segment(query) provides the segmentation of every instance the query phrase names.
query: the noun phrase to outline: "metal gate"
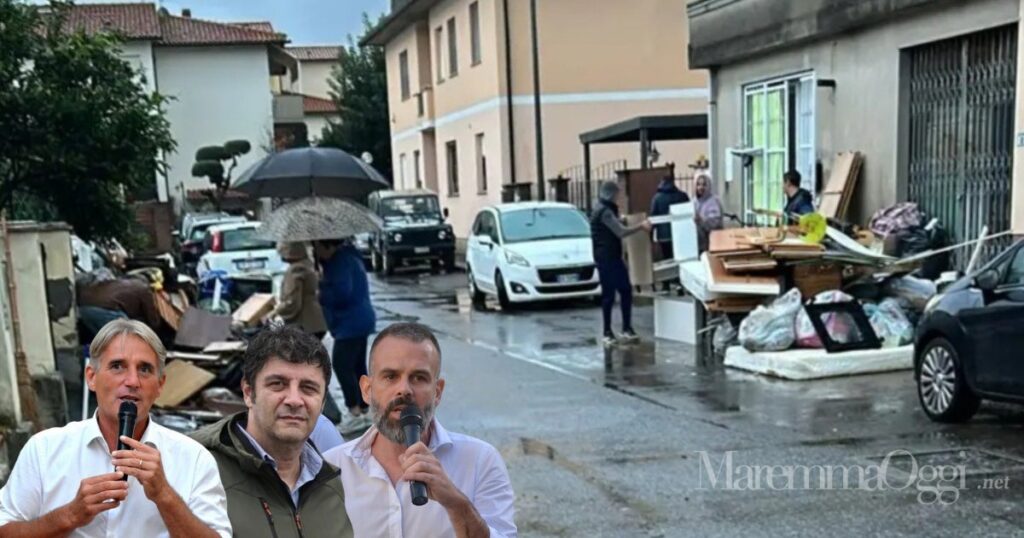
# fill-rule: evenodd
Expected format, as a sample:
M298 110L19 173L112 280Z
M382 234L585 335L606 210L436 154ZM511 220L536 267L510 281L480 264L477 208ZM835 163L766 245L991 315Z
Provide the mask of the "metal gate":
M1012 158L1015 103L1017 28L1015 24L920 46L910 50L909 197L931 216L937 217L956 242L974 239L984 225L988 225L990 233L1001 232L1010 228ZM955 268L965 268L972 249L960 249L952 255ZM983 255L985 261L1006 246L1009 238L987 244Z

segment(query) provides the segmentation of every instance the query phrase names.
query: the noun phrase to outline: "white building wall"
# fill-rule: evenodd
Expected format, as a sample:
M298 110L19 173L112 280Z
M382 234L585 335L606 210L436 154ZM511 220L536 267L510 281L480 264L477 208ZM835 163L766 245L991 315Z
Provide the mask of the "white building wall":
M331 77L331 69L337 62L325 61L305 61L300 63L300 75L299 84L301 88L301 93L307 95L330 99L330 87L328 81Z
M154 53L159 92L174 99L167 106L172 135L178 145L175 153L168 156L170 196L180 201L184 190L210 187L207 179L191 177L191 170L196 150L203 146L221 144L232 139L246 139L252 146L250 153L241 157L234 178L264 155L273 142L272 94L269 87L268 58L266 46L240 46L236 47L157 47Z
M307 127L308 138L311 144L316 144L321 138L323 129L326 128L329 122L329 116L321 115L313 115L307 114L305 117L305 123ZM337 117L333 117L336 122Z

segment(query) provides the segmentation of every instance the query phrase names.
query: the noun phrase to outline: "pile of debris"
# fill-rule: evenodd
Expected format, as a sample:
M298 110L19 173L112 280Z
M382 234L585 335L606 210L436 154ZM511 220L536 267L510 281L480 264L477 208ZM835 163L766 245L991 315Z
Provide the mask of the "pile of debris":
M263 320L273 309L275 301L271 294L254 294L231 315L216 314L194 307L188 308L180 318L178 331L173 343L173 349L168 351L165 373L166 379L161 395L155 402L154 419L163 425L184 432L191 431L229 415L247 409L239 391L242 378L242 358L247 346L246 339L259 330Z

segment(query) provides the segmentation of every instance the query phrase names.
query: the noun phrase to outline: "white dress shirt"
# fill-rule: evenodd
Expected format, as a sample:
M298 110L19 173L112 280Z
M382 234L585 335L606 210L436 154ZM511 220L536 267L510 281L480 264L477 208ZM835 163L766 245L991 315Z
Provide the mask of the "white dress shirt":
M357 537L418 538L455 537L447 511L433 499L423 506L412 505L409 483L401 479L393 485L386 471L371 453L372 444L378 432L374 426L362 436L324 454L324 459L340 469L345 495L345 508ZM429 447L440 462L451 481L470 501L489 527L491 537L515 538L517 534L514 518L514 497L507 470L498 451L485 442L469 436L447 432L435 419Z
M114 472L110 452L94 415L91 419L69 423L63 427L48 429L33 436L22 450L7 482L0 492L0 525L13 521L27 521L34 520L73 501L83 479ZM232 534L224 488L213 456L196 441L150 421L140 441L150 443L158 449L168 483L183 500L194 515L224 538L231 538ZM99 513L91 523L72 532L71 536L78 538L109 538L134 536L150 538L169 537L168 532L156 505L146 497L143 486L133 477L129 477L127 497L119 507Z

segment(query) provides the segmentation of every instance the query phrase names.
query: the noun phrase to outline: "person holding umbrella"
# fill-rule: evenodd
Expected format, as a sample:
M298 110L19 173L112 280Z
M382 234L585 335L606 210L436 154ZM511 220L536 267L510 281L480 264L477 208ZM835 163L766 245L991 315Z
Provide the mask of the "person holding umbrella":
M367 374L366 357L368 337L376 331L376 316L371 302L367 275L361 255L351 242L342 240L319 240L314 243L315 252L322 265L319 299L329 330L334 340L332 363L351 415L341 424L340 429L344 435L370 427L369 404L363 400L358 382L361 377Z
M308 241L313 243L315 254L322 268L318 286L318 301L325 323L325 327L333 336L332 365L351 415L339 426L342 433L353 433L369 426L368 405L361 397L358 382L359 377L366 374L366 350L368 337L375 332L376 322L375 313L370 299L368 279L360 254L347 239L357 234L377 232L382 228L381 219L357 203L337 198L307 197L291 201L271 213L260 228L259 235L265 239L294 242ZM310 296L304 291L303 307Z
M322 339L328 329L317 296L319 277L308 254L306 244L301 242L278 242L277 251L288 265L281 284L280 297L275 308L267 316L268 320L278 316L285 325L295 326L305 332Z

